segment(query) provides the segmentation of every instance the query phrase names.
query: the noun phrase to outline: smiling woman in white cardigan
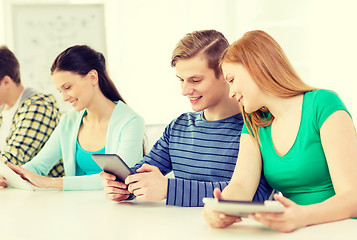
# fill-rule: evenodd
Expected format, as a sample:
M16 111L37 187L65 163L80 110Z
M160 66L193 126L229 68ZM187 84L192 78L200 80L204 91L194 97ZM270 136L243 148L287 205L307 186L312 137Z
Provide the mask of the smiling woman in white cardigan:
M77 45L69 48L62 52L55 60L51 68L52 77L57 89L62 92L63 100L72 104L75 110L69 112L61 119L59 124L44 147L34 159L21 167L9 164L12 169L35 186L43 188L56 188L66 190L89 190L102 189L101 179L97 174L103 170L90 158L92 153L107 153L118 154L131 167L143 157L142 146L145 127L144 120L125 104L106 71L105 60L102 54L84 45L80 46ZM61 157L63 159L65 175L63 178L50 178L45 176L52 167ZM0 179L0 184L6 187L6 179Z

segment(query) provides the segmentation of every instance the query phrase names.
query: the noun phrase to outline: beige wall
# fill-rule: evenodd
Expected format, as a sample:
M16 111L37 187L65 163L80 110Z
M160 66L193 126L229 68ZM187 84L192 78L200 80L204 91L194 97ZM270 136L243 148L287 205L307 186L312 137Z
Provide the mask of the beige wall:
M179 83L175 76L175 71L170 66L171 53L177 41L185 34L194 30L214 28L223 32L231 43L246 31L259 28L267 31L277 39L304 80L313 86L332 89L339 93L347 105L355 119L357 118L357 104L354 87L357 77L355 73L357 49L357 16L353 13L357 7L357 2L353 0L254 0L250 1L238 0L185 0L130 0L88 0L89 3L106 3L106 25L107 61L109 71L119 90L131 106L144 117L147 123L167 123L177 116L182 112L190 110L190 106L186 98L181 97ZM0 43L10 44L5 37L5 29L3 1L0 1ZM52 0L46 1L35 0L26 2L43 3L84 3L84 0ZM50 63L54 59L47 59ZM15 0L5 0L10 2Z

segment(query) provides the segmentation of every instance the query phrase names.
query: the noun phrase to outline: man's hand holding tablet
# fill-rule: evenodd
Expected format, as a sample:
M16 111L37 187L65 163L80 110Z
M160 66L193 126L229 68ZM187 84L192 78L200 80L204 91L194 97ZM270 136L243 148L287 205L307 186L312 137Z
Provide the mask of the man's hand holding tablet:
M106 198L110 200L119 202L127 199L131 197L131 193L127 189L127 185L124 183L127 176L128 176L134 173L119 156L115 154L92 154L92 157L103 170L99 175L103 178L103 185Z

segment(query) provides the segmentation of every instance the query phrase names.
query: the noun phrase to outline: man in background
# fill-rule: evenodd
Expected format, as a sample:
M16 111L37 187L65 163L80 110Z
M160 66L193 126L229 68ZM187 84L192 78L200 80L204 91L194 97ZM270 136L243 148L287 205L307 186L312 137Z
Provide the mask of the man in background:
M40 151L59 122L60 114L55 98L51 95L46 95L30 88L25 88L21 83L19 62L13 53L5 46L0 46L0 160L5 163L10 162L17 165L22 165L30 160ZM62 162L58 162L50 172L49 175L55 177L63 175L63 167Z

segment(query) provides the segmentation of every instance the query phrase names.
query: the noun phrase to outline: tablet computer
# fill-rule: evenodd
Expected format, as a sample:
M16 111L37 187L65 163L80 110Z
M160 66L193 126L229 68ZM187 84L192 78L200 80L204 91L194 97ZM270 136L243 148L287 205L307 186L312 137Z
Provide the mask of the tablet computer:
M94 160L102 169L104 171L108 173L112 174L116 176L116 180L121 182L125 182L126 177L132 174L133 174L133 172L127 165L118 155L114 154L91 154L91 155Z
M31 184L25 180L21 178L21 176L16 173L10 168L2 161L0 159L0 176L2 176L6 179L6 183L8 186L9 187L26 190L32 190L32 191L36 190L40 190L41 188L36 187Z
M254 213L260 212L279 213L283 213L285 209L283 205L280 202L276 201L267 200L263 202L240 201L235 201L219 200L215 198L204 198L203 200L204 204L208 206L215 211L221 212L227 215L242 217L248 217L249 214Z

